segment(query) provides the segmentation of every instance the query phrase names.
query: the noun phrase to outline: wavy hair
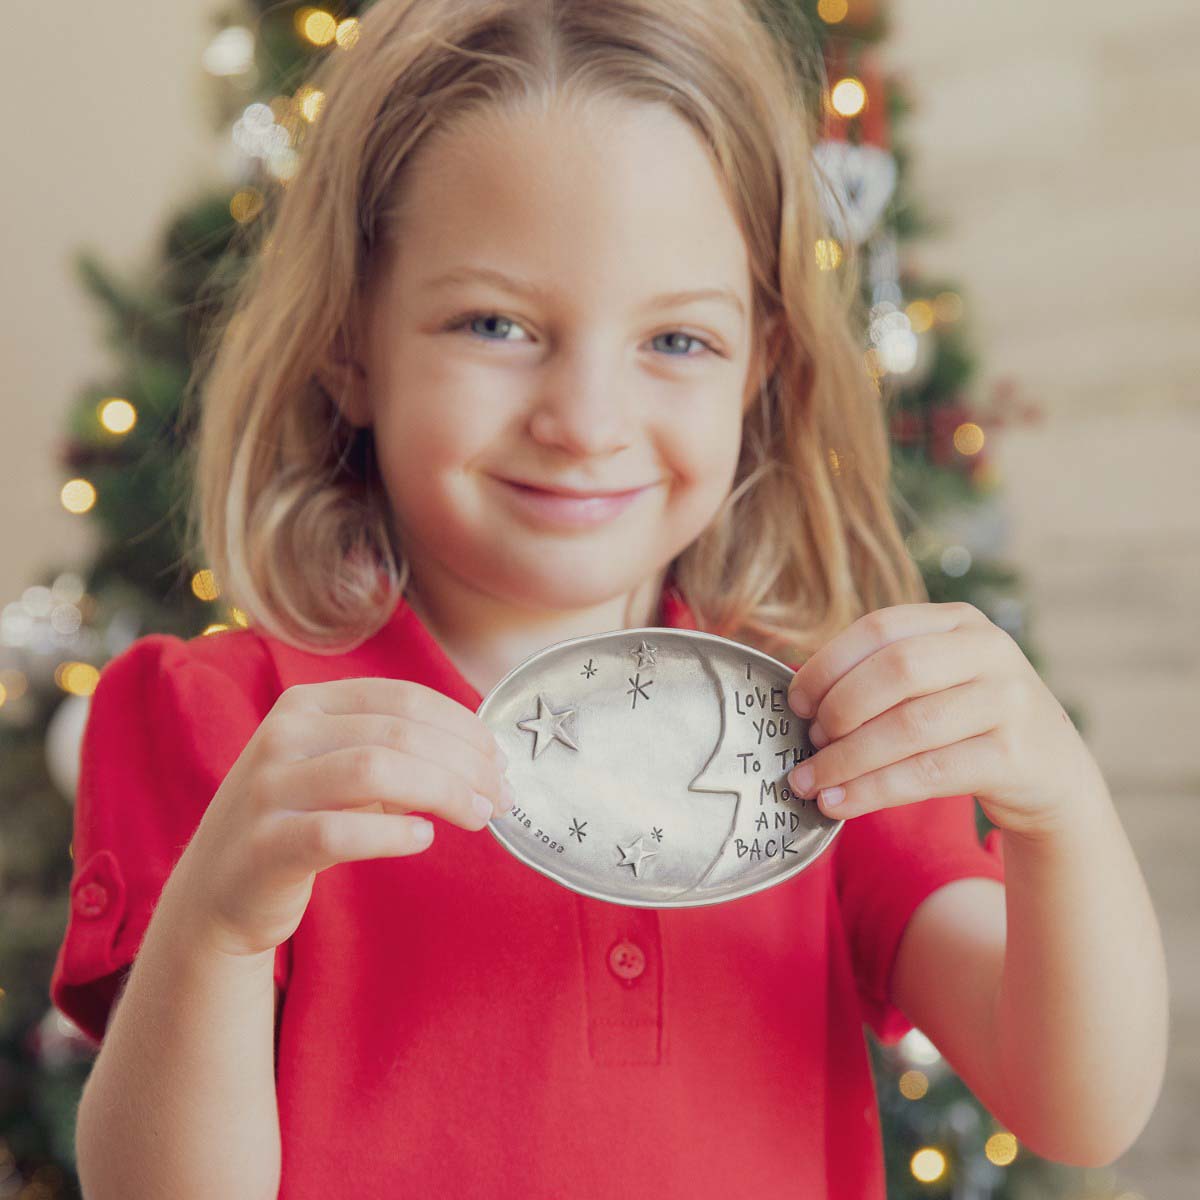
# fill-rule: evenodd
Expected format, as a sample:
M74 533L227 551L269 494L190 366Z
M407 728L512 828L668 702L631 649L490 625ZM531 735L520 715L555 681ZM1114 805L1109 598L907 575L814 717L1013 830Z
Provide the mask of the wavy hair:
M551 101L566 92L669 105L692 126L711 152L749 250L759 399L747 409L734 484L708 528L666 566L701 626L797 663L857 616L885 605L929 599L892 509L893 479L881 392L869 370L860 341L859 258L850 244L838 269L826 269L816 247L834 243L819 202L811 150L820 128L811 81L824 82L816 34L767 0L379 0L363 14L354 46L320 59L309 83L324 98L317 121L298 132L299 170L267 195L263 212L234 239L248 262L208 333L186 392L202 402L193 446L187 540L249 622L293 645L320 653L342 653L379 631L403 595L409 575L375 457L372 429L349 425L330 389L366 310L372 275L392 234L408 161L427 134L482 106ZM775 321L769 353L764 330Z

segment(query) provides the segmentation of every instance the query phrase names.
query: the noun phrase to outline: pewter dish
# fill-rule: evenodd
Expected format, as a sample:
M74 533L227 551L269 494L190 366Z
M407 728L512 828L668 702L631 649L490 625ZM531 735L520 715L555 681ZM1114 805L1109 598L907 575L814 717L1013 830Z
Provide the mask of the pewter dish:
M691 907L735 900L783 882L807 868L828 848L844 823L824 816L815 800L794 796L786 780L789 769L816 752L808 737L808 721L796 716L786 704L792 669L754 648L713 634L677 628L641 627L564 640L533 654L501 678L476 710L508 756L507 774L517 797L513 810L493 819L488 826L501 845L524 863L568 889L603 901L643 908Z

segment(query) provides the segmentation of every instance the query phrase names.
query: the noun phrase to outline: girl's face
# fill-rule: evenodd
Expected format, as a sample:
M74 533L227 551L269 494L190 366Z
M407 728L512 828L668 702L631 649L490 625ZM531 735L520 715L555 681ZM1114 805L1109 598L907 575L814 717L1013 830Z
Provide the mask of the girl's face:
M739 452L742 416L760 381L750 362L750 275L746 247L704 145L685 122L667 108L589 103L582 108L477 117L422 145L408 181L407 209L396 250L380 274L367 321L362 394L347 405L351 421L374 425L377 457L415 582L431 571L521 608L555 612L593 607L631 591L665 566L703 531L731 487ZM605 519L584 521L533 502L514 482L593 493L642 490ZM663 294L710 290L721 293L698 299L663 299Z

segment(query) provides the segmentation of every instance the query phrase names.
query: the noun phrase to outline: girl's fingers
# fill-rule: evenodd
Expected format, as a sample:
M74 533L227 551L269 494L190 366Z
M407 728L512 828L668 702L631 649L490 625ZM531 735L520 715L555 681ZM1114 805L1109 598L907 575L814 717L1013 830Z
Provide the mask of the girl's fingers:
M893 641L854 666L828 689L818 704L820 728L833 739L844 737L873 720L884 720L904 704L922 699L931 704L946 692L971 685L979 679L982 665L994 659L995 636L985 631L957 630L946 633L921 634Z
M797 671L789 687L789 703L799 716L812 717L830 687L857 665L870 658L886 646L910 638L933 633L947 633L991 622L974 606L965 602L927 603L917 602L879 608L864 614L813 653Z
M485 755L492 756L498 745L492 732L480 717L462 704L429 687L414 682L383 677L359 677L290 686L284 691L276 702L300 711L323 712L331 715L376 713L442 727L454 733Z
M499 802L504 779L503 770L497 759L461 737L456 729L373 713L324 714L305 712L292 715L280 727L280 737L287 746L283 756L288 759L309 758L340 749L375 746L426 759L461 776L472 790Z
M280 806L293 811L314 810L338 811L366 807L378 801L388 815L413 811L434 813L469 830L483 829L499 807L488 796L479 794L463 775L425 757L374 745L354 745L292 762L278 763L259 772L273 796L279 798Z
M281 813L281 840L276 853L280 860L286 860L302 872L316 872L340 862L412 855L427 849L433 841L433 824L424 818L390 813L333 811L325 810Z

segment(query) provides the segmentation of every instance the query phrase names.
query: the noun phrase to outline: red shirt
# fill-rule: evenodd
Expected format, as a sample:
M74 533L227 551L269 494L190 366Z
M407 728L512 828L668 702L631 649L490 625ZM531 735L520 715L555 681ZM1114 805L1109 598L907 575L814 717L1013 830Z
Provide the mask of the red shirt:
M1004 879L998 830L979 845L970 794L928 800L851 819L819 860L784 883L727 903L678 909L638 909L577 895L517 860L487 830L469 831L437 817L433 847L412 856L340 863L318 874L305 917L276 954L276 979L284 990L276 1072L283 1155L281 1200L422 1196L538 1200L722 1200L729 1197L884 1200L880 1123L862 1022L891 1045L913 1026L888 998L890 972L905 923L919 903L942 884L967 875ZM296 683L367 675L419 681L476 710L482 699L403 600L383 630L344 657L302 652L252 629L236 629L186 640L165 633L142 636L104 667L88 713L76 807L69 920L49 985L52 1003L99 1043L117 985L138 947L161 888L223 778L282 689ZM694 618L678 592L667 586L659 624L695 629Z

